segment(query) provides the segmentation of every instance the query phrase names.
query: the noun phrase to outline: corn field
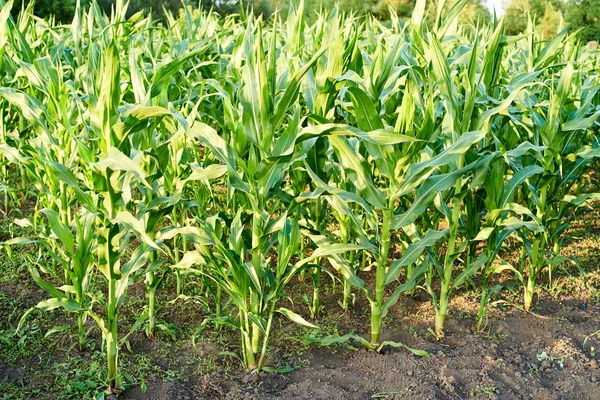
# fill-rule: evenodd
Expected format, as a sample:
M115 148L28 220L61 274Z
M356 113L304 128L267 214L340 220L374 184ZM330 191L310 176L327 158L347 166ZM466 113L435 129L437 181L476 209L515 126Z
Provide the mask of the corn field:
M120 0L109 17L95 5L78 9L71 25L60 25L34 17L31 5L14 18L10 13L14 1L0 2L0 159L3 214L20 233L4 235L2 246L9 256L25 250L33 255L23 268L48 297L22 316L18 331L34 312L58 309L69 312L70 324L59 328L55 334L75 333L82 351L93 332L101 332L108 394L117 394L122 385L119 363L132 330L143 331L151 341L162 327L156 316L165 282L175 282L174 302L198 298L209 316L201 323L236 333L232 354L248 372L269 371L270 338L283 318L316 330L324 308L319 296L324 283L333 281L340 308L347 313L358 297L368 303L369 333L334 336L313 335L305 340L316 345L346 343L378 353L390 345L424 358L430 353L389 339L385 321L390 310L416 294L426 295L436 311L431 330L437 340L444 340L447 320L452 318L451 300L456 291L468 286L477 290L478 311L473 322L479 332L486 329L489 312L503 303L499 274L516 281L520 300L514 307L526 313L535 309L540 279L552 280L554 270L579 266L577 260L561 255L571 221L600 198L596 173L600 108L600 58L565 29L548 41L537 36L533 20L520 36L505 36L502 18L487 26L458 25L457 16L468 0L459 0L448 13L426 18L426 0L419 0L409 22L393 17L389 23L337 13L319 14L314 23L305 22L303 3L286 15L277 14L265 21L246 10L228 17L188 8L161 25L142 13L126 18L127 3ZM128 300L128 288L142 282L146 298L130 331L122 326L120 310ZM288 293L300 282L309 282L306 305L290 303ZM14 213L28 201L35 202L30 216ZM509 250L518 256L505 258Z

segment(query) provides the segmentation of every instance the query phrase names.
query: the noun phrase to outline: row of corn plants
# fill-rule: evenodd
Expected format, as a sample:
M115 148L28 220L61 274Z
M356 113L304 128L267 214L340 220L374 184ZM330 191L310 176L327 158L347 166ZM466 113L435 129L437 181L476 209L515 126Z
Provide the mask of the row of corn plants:
M91 329L101 332L106 355L108 388L113 394L120 386L118 355L132 330L144 329L150 341L162 326L158 293L166 282L175 281L174 301L188 301L191 290L200 294L208 316L220 330L223 325L240 333L238 357L247 371L267 368L269 340L278 315L315 329L322 306L318 297L325 275L340 283L340 306L347 312L358 295L369 301L370 336L352 335L309 339L326 343L355 340L375 352L387 345L404 347L420 356L428 353L386 340L385 317L397 302L422 290L430 295L435 311L434 334L443 339L453 293L468 284L480 288L477 329L485 329L488 311L501 302L498 273L512 277L522 287L523 309L531 312L540 275L577 262L560 255L567 228L576 211L599 199L589 175L600 152L597 135L600 112L599 57L565 30L546 42L538 37L532 22L520 36L506 36L501 18L488 26L458 25L458 15L468 0L459 0L444 14L441 0L435 18L426 17L426 0L418 0L411 20L402 21L393 15L388 23L333 12L318 15L313 23L306 23L303 3L266 21L247 12L228 17L188 8L159 25L150 15L127 15L127 3L119 0L109 17L95 3L77 10L71 25L59 25L33 16L33 1L13 19L10 12L14 1L0 2L0 155L5 212L30 234L2 242L6 250L24 246L40 249L27 265L32 279L50 295L36 309L72 311L74 324L55 328L54 332L74 331L83 350ZM118 311L127 301L127 290L135 281L145 284L146 303L133 327L123 325ZM290 282L312 281L307 309L285 307ZM30 197L36 200L31 216L14 212ZM513 265L504 259L510 251L519 255Z

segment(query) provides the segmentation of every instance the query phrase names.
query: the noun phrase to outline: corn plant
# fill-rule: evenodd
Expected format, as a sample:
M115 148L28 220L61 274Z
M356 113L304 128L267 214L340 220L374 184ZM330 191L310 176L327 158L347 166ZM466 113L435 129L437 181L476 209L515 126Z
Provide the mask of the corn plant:
M299 263L292 267L288 263L292 255L296 253L299 245L299 233L297 224L291 224L285 213L279 209L277 196L273 192L294 160L294 142L297 126L292 125L280 133L280 128L289 109L298 95L300 80L318 59L323 51L317 53L309 63L290 77L284 96L276 103L273 94L276 82L275 53L276 27L271 32L271 55L267 62L262 45L262 33L260 25L255 35L249 21L240 50L245 52L247 64L238 66L247 83L242 89L241 96L242 113L239 120L230 121L236 128L230 137L231 144L219 137L216 131L203 123L191 132L203 145L210 149L212 156L227 167L231 197L240 207L233 220L228 240L232 247L223 244L219 229L213 228L207 231L211 239L206 244L200 241L199 245L211 245L218 258L212 262L211 277L217 285L232 298L238 310L240 319L238 326L242 335L243 365L249 369L257 369L263 365L275 305L283 288L303 264ZM288 248L282 247L276 273L271 272L268 259L272 244L277 241L281 245L287 244ZM285 315L308 325L301 317L286 309L278 309ZM246 242L242 232L249 229L250 236ZM247 252L251 261L245 261ZM286 234L278 234L283 229Z
M37 308L73 311L74 326L54 328L51 332L76 331L80 348L86 347L89 329L101 329L107 358L109 391L119 388L118 349L128 336L118 318L131 282L145 280L146 302L130 332L144 326L149 339L159 330L157 292L173 281L178 300L185 301L188 288L201 301L218 330L230 326L240 332L241 352L236 354L247 370L268 369L269 340L278 314L312 328L316 327L284 304L293 280L311 276L310 314L318 317L324 273L342 281L341 308L350 312L352 296L366 296L370 310L370 339L349 335L320 341L330 343L355 339L369 349L404 345L385 341L384 320L401 296L423 290L431 296L436 313L434 335L443 338L453 293L463 286L479 284L481 295L476 327L484 329L488 311L500 302L496 274L510 270L522 287L524 309L530 312L540 276L547 270L549 281L556 266L576 262L560 255L569 224L579 207L590 206L600 198L584 176L597 166L600 105L597 53L580 46L576 35L563 31L547 41L536 35L533 20L522 36L506 37L502 20L478 27L458 24L458 15L468 1L438 2L437 12L429 13L425 0L417 0L412 18L404 23L393 14L389 24L332 11L305 19L304 2L265 21L246 10L229 17L187 7L161 24L140 13L127 18L127 3L118 0L111 15L104 15L97 3L77 7L72 24L60 25L34 17L33 1L14 18L10 12L14 1L0 2L0 169L5 213L13 215L8 205L35 198L34 214L13 221L28 234L3 242L4 248L35 244L39 251L28 266L32 279L50 295ZM506 262L505 250L517 251L520 261L512 265Z
M587 139L587 131L595 122L599 115L595 109L587 104L575 110L569 94L576 85L573 81L578 75L570 63L562 72L557 84L550 97L548 106L536 110L529 108L535 115L532 119L531 130L524 130L527 139L531 139L538 147L536 154L519 158L520 175L529 174L528 183L523 186L522 203L533 212L536 221L543 227L543 231L530 235L522 235L524 246L523 256L517 275L523 285L524 295L524 307L527 312L531 309L536 285L536 279L546 267L551 275L552 266L567 261L560 257L561 235L566 229L573 209L595 198L595 193L581 193L576 179L597 156L597 141ZM584 85L583 92L590 96L595 96L595 89L591 91Z
M40 153L38 165L30 168L35 182L46 188L46 177L50 176L58 180L57 193L47 193L55 199L59 212L45 211L52 231L57 237L63 248L60 259L73 289L67 289L68 296L37 278L38 283L55 297L39 306L48 309L59 307L89 315L96 321L104 336L107 355L109 388L114 391L117 387L118 323L118 309L124 300L127 288L136 272L146 264L149 248L160 249L139 226L144 223L132 216L125 207L132 201L131 192L133 183L150 186L142 169L135 160L122 153L135 144L135 133L143 129L148 118L170 115L166 110L158 113L156 108L140 108L128 111L123 123L118 108L121 100L120 77L120 63L116 45L110 44L100 56L103 63L99 68L98 76L105 84L90 95L90 124L96 137L94 148L72 136L76 127L66 123L62 141L67 149L77 144L80 158L73 169L64 164L64 160L53 161L44 153ZM14 91L4 91L4 97L21 111L23 118L34 124L34 129L42 134L41 139L50 138L50 145L57 129L45 123L50 120L50 107L44 107L31 96ZM87 284L91 243L96 243L97 268L107 280L108 290L104 303L106 310L106 319L102 318L89 307L89 293L84 293ZM137 234L144 244L134 251L128 262L121 266L122 253L128 245L131 233ZM75 233L70 226L73 220L69 209L74 201L82 208L91 212L94 218L84 214L75 220ZM93 226L97 232L95 239L89 236ZM46 174L38 175L40 165L45 169Z

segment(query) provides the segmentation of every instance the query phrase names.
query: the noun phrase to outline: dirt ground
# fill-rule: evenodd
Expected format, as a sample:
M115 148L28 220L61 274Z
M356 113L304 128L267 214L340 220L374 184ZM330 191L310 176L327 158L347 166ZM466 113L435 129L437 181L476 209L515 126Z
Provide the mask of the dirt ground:
M592 349L598 343L590 338L584 347L583 342L590 333L600 330L600 307L593 305L584 306L580 301L569 299L558 301L548 297L542 299L535 314L527 314L517 310L507 309L494 312L485 333L474 333L472 320L467 310L472 304L463 297L458 297L453 305L460 310L448 322L448 336L439 342L426 333L428 326L422 318L428 315L428 304L406 299L400 310L391 318L397 329L388 328L388 339L399 341L416 348L427 350L432 357L417 357L406 351L394 349L380 354L363 350L355 351L340 347L328 348L310 347L295 360L302 366L286 374L230 375L224 380L218 373L184 382L149 381L145 395L137 388L126 391L122 397L132 399L183 399L206 398L245 399L367 399L377 398L400 399L596 399L600 398L600 370Z
M285 373L246 374L238 361L227 352L238 353L239 334L226 327L216 330L211 323L199 329L207 313L203 305L192 298L174 302L174 283L170 279L160 292L159 331L152 342L141 332L133 332L119 356L126 389L118 397L125 399L179 400L204 399L408 399L600 399L600 341L594 334L600 334L600 234L589 232L564 248L580 260L585 276L581 279L576 269L557 272L552 283L542 281L533 313L526 313L519 309L520 287L505 276L503 298L508 304L491 311L486 329L480 333L475 330L475 318L479 299L477 291L464 289L455 293L447 323L447 336L438 342L430 332L434 317L434 309L427 295L421 290L413 297L402 297L386 318L383 340L393 340L430 353L432 357L418 357L403 349L387 348L381 353L349 349L340 345L320 347L303 343L303 336L354 333L368 337L369 317L367 301L358 293L349 314L343 313L339 305L341 287L324 280L321 316L313 321L321 330L316 331L293 324L281 318L275 320L267 365L292 370ZM32 281L23 265L28 261L23 254L14 255L15 260L2 259L3 265L0 269L0 397L7 399L91 398L103 388L104 360L98 331L89 320L92 348L82 352L77 349L77 335L66 331L45 337L45 333L54 326L72 324L72 316L60 311L31 313L20 335L13 332L23 312L47 297ZM130 296L122 310L123 334L134 324L137 312L144 304L143 282L136 282L129 292ZM311 293L311 282L294 282L290 299L282 304L309 318L303 293Z
M482 398L499 399L600 399L600 371L594 349L599 343L592 337L583 345L589 335L600 330L600 305L568 297L559 300L543 295L534 313L528 314L513 308L495 310L489 321L487 330L482 333L474 332L474 312L477 302L466 294L456 297L452 305L455 311L449 319L446 338L437 342L429 332L434 311L426 299L404 299L388 318L385 339L399 341L412 347L428 351L432 357L417 357L403 349L386 349L382 354L361 350L350 350L340 346L323 348L303 345L299 341L302 329L281 320L281 334L274 336L270 363L290 365L296 369L287 373L264 373L259 376L244 374L239 365L219 353L227 348L214 339L215 333L194 346L189 339L159 337L150 343L141 332L131 338L132 352L149 358L159 369L147 377L145 394L139 386L125 391L120 397L127 399L314 399L368 399L377 398L422 399ZM21 361L18 366L7 365L3 360L0 364L1 380L20 382L21 386L36 386L37 370L45 364ZM343 333L352 330L367 335L367 315L331 313L320 322ZM200 364L208 359L213 359L213 371L206 373L194 366L185 369L197 356ZM55 353L47 355L59 362L69 361L69 355ZM55 393L39 393L29 398L54 398ZM183 371L169 380L161 371ZM169 323L177 323L178 313L168 313L173 319ZM124 348L121 359L126 360L131 354ZM33 297L26 289L21 288L21 295ZM235 343L235 336L227 332L228 341ZM62 340L56 335L44 340ZM174 359L178 365L174 368L168 363ZM1 285L0 290L7 291L6 285ZM38 296L42 293L30 288ZM57 350L63 346L51 345Z

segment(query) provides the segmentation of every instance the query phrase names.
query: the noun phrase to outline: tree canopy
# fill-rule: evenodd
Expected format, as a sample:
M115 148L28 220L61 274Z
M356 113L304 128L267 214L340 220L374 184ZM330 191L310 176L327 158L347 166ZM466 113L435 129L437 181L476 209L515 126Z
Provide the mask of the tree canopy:
M600 41L600 1L596 0L569 0L566 9L566 20L573 28L582 29L580 36L584 41Z
M545 38L552 37L567 24L572 31L581 30L580 36L583 41L600 41L600 0L505 0L504 7L506 11L505 24L507 34L514 35L522 32L527 27L529 15L535 21L538 32ZM201 6L205 8L212 8L222 14L239 12L241 2L243 7L252 7L257 14L269 15L277 9L285 13L292 4L296 4L301 0L183 0L130 0L129 7L130 14L140 11L152 11L157 18L164 18L164 10L177 14L182 5ZM305 0L305 11L310 18L315 10L329 10L337 6L340 11L359 15L371 13L381 20L388 20L393 12L401 19L409 18L417 0ZM34 14L45 18L53 15L58 22L69 23L74 14L77 0L36 0L34 7ZM462 22L487 22L491 20L491 15L485 4L485 0L469 0L469 4L464 8L459 17ZM97 0L99 7L109 13L116 0ZM428 5L428 15L436 16L439 0L429 0ZM444 9L449 9L457 0L445 0ZM12 12L16 14L22 6L20 1L16 1ZM82 6L87 6L92 0L80 0ZM35 0L25 0L23 4L27 6Z

